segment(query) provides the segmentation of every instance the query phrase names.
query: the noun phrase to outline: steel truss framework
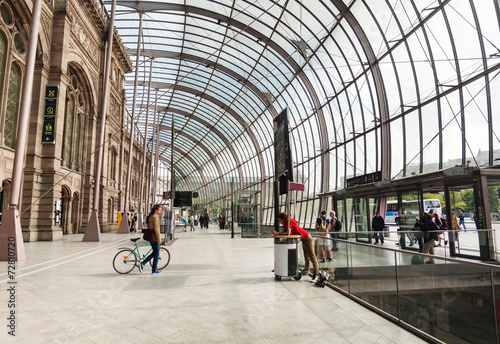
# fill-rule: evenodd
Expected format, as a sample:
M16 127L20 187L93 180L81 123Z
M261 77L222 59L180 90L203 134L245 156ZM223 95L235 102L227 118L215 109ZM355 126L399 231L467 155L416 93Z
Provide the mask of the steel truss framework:
M500 98L491 96L500 86L497 76L500 72L500 6L498 0L390 0L384 1L350 0L267 1L231 0L212 1L188 0L167 1L117 0L116 27L131 56L136 56L139 31L139 13L143 14L142 45L140 56L137 101L137 138L146 132L145 119L149 113L148 150L154 151L152 108L160 113L160 161L171 164L171 139L174 134L173 166L176 172L177 189L199 190L202 203L219 202L229 195L231 182L235 177L240 188L263 190L264 223L272 223L273 130L272 119L285 107L289 107L295 180L306 184L306 189L298 198L299 221L307 227L327 203L318 194L344 188L347 178L380 170L386 180L463 164L494 165L500 156L499 123ZM126 88L129 112L132 108L134 76L129 76ZM151 88L147 85L151 59L153 63ZM104 1L105 10L110 10L110 1Z

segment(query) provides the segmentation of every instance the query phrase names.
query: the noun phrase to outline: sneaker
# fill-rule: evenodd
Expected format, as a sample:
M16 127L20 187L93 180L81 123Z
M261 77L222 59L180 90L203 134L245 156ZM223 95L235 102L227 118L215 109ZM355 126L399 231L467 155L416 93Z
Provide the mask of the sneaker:
M327 260L323 259L319 262L321 263L325 263L326 261Z
M156 274L160 274L164 272L160 270L155 270L157 271L154 271L151 273Z
M327 261L327 262L331 262L334 260L332 258L328 258Z
M316 283L317 281L318 280L316 275L315 274L309 282L312 283Z
M141 261L138 266L140 273L144 272L143 271L143 264Z

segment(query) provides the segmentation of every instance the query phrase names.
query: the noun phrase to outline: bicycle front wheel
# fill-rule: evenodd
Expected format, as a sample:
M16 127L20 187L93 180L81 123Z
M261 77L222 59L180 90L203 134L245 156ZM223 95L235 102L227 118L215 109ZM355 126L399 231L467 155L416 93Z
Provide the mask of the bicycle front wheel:
M116 272L122 274L126 274L130 272L134 269L136 265L139 261L136 254L133 250L125 249L118 252L115 256L113 260L113 266Z
M166 247L162 246L161 245L159 252L159 256L157 268L159 270L161 270L167 267L170 261L170 254ZM150 260L150 264L152 267L153 261L153 259Z

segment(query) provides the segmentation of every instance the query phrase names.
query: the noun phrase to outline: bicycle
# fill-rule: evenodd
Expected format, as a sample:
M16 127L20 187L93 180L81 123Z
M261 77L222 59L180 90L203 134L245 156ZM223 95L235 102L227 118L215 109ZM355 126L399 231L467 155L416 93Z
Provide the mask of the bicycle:
M139 248L146 246L150 246L149 243L138 245L137 242L140 238L133 238L135 239L130 239L135 245L134 249L121 247L120 250L115 256L113 260L113 266L116 272L122 274L126 274L132 271L136 267L138 267L138 264L152 252L152 247L145 255L141 255ZM170 254L166 247L160 245L158 264L157 269L161 270L167 267L170 261ZM152 267L153 260L152 258L149 262Z

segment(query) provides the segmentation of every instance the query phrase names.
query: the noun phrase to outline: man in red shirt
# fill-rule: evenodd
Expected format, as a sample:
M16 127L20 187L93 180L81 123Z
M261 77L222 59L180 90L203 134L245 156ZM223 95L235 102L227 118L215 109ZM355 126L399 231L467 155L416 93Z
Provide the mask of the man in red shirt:
M288 216L284 213L279 213L277 217L279 223L283 225L283 232L272 231L273 235L288 235L288 222L290 222L290 235L300 235L301 237L302 245L304 253L305 263L305 267L304 272L308 274L310 262L313 262L314 272L313 276L310 282L315 283L319 274L319 268L317 259L314 252L313 245L313 240L310 234L305 230L299 226L297 221L290 217L290 221L288 221Z

